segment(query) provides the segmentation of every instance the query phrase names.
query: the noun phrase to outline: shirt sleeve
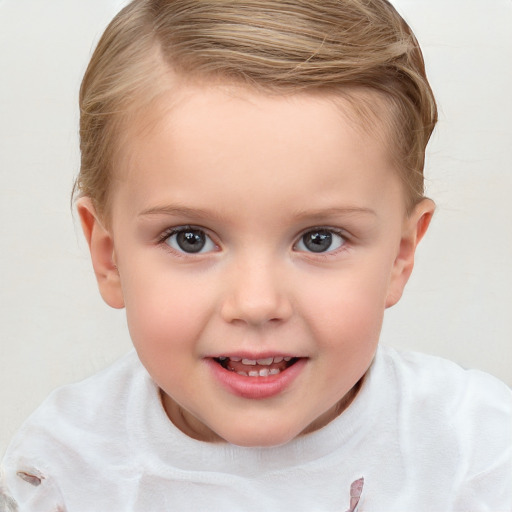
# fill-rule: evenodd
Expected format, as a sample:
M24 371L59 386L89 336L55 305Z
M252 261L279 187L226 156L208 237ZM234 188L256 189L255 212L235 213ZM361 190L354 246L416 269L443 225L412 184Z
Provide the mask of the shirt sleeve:
M461 459L458 469L464 469L464 478L457 494L453 510L470 510L474 512L512 512L512 392L507 386L493 378L479 372L473 372L475 378L468 384L463 407L464 414L455 420L459 423L459 439L464 453L469 455Z
M0 512L66 512L65 503L59 488L52 476L36 468L21 461L14 463L8 460L3 462L0 472Z
M470 510L473 512L512 512L512 455L508 449L503 457L498 458L494 466L468 479L461 488L456 500L454 510Z

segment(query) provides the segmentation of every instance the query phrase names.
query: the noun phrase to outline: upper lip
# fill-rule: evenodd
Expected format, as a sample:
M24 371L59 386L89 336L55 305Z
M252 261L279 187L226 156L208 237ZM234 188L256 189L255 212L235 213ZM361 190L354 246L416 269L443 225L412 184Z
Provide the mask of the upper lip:
M214 359L216 359L224 357L232 359L238 359L261 360L271 358L280 358L278 357L287 358L300 358L305 357L293 353L277 352L251 353L245 352L228 352L224 353L220 353L215 355L208 356Z

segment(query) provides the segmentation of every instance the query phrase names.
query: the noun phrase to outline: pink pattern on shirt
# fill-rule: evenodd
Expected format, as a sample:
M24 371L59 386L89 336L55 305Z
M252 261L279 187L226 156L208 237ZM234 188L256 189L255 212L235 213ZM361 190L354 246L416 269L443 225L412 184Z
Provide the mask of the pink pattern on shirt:
M364 483L364 478L360 478L351 484L350 493L350 508L345 512L355 512L360 500L362 494Z

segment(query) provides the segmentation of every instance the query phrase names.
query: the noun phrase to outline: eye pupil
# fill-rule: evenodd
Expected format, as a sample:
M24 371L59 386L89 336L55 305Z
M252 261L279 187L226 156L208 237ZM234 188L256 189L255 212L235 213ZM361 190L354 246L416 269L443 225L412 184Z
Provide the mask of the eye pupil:
M189 229L177 233L176 240L179 247L185 252L192 253L196 253L202 250L206 243L206 239L205 235L202 231Z
M330 248L332 244L332 235L329 231L322 230L318 231L314 231L307 233L303 236L303 242L307 249L313 252L319 253L320 252L324 252Z

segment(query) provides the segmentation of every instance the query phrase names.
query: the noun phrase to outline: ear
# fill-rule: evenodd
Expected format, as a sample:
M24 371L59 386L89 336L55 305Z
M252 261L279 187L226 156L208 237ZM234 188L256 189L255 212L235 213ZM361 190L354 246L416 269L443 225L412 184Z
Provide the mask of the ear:
M115 255L113 238L109 231L105 229L100 221L90 197L82 197L77 202L77 210L80 217L82 228L90 250L92 263L101 296L107 304L114 308L124 308L124 303L119 272L115 264Z
M433 215L435 208L434 202L429 199L424 199L417 204L413 211L404 221L398 253L394 263L385 304L386 308L390 307L396 304L401 297L406 284L413 270L415 252L418 244L423 237L427 230Z

